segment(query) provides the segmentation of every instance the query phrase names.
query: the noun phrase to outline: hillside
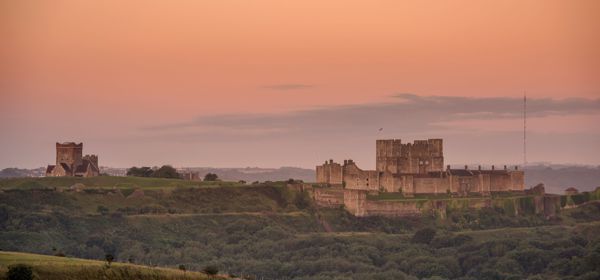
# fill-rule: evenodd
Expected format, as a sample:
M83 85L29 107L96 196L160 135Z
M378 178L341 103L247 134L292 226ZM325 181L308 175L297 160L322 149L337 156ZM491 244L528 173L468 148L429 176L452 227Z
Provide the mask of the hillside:
M567 187L575 187L582 191L590 191L600 186L600 167L596 166L564 165L553 165L535 164L525 167L525 183L527 187L535 186L539 183L544 183L546 187L546 192L553 193L562 194ZM282 181L291 178L311 182L315 181L315 170L309 169L291 167L271 168L222 168L200 167L189 167L184 169L198 172L203 176L208 173L216 173L222 180L235 182L242 180L247 182ZM0 178L8 178L34 176L39 176L44 172L44 168L30 169L7 168L0 171ZM114 173L120 175L126 172L126 168L114 168L102 167L102 172Z
M113 254L117 261L152 266L176 267L181 264L196 272L208 265L216 265L222 272L264 279L420 279L437 276L447 279L524 279L528 277L540 277L544 279L593 279L600 275L595 261L600 254L600 203L594 202L563 211L560 216L550 219L541 216L508 214L501 208L489 208L479 211L450 211L446 219L427 216L416 218L353 217L343 209L317 209L304 193L285 188L283 182L244 186L232 183L192 184L179 180L109 177L91 178L61 178L15 179L0 181L0 248L4 250L38 253L50 255L61 253L71 257L102 260L106 254ZM423 241L420 230L433 227L436 233ZM78 183L87 186L70 189L69 184Z
M39 279L50 280L65 280L69 279L78 280L95 280L99 279L114 280L141 280L145 279L166 280L199 280L210 279L207 275L202 273L190 271L185 272L175 268L153 267L137 265L126 263L112 262L109 267L105 261L91 260L67 257L62 257L34 254L14 252L0 252L0 280L8 279L5 276L9 266L19 264L24 264L32 267L34 273ZM225 277L219 276L212 279L224 279Z

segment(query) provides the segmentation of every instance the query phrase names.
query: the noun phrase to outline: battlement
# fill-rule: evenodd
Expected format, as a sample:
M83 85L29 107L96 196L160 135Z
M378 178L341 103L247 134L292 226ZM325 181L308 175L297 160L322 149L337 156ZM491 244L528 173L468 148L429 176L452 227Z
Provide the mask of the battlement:
M74 142L64 142L62 143L56 142L56 148L83 148L83 143L80 143L78 144Z

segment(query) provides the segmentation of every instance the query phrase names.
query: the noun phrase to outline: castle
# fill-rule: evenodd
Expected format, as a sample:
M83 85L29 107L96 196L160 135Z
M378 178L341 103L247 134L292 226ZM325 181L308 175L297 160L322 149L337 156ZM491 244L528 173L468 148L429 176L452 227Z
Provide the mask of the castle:
M444 170L443 139L416 140L412 143L402 144L400 139L376 140L376 170L361 170L353 160L344 160L343 165L330 160L321 165L316 167L316 177L317 183L341 187L350 190L359 190L373 192L388 192L401 193L408 198L417 194L455 194L465 196L474 193L485 196L495 192L524 191L524 172L515 167L514 170L506 168L496 169L493 165L490 170L484 170L480 168L471 171L466 165L464 169L452 169L448 165Z
M67 143L56 143L56 165L48 165L46 171L46 176L54 177L61 176L71 176L86 177L99 176L98 155L87 155L83 156L83 143L65 142Z

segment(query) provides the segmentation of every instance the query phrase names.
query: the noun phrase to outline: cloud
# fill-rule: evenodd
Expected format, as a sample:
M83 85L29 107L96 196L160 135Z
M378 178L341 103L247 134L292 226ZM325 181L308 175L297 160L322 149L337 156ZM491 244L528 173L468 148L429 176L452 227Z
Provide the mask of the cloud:
M389 102L319 108L275 114L238 114L205 116L189 121L175 124L153 127L149 130L165 132L170 130L179 134L195 135L199 139L203 138L225 140L229 137L249 136L253 138L268 137L284 134L290 137L312 135L324 137L351 137L376 133L382 128L388 134L438 134L457 133L462 129L470 131L490 131L490 127L486 126L486 120L492 125L499 120L521 120L523 112L523 99L510 97L474 97L422 96L411 94L397 94ZM532 98L528 100L528 118L542 118L551 116L594 115L600 114L600 99L571 98L567 99ZM503 131L518 131L522 129L520 122L515 122L514 128L502 128ZM461 128L461 122L470 124ZM480 130L472 124L481 124Z
M299 90L311 88L315 87L314 85L306 84L296 84L290 83L292 84L280 84L268 85L261 87L264 88L274 90L286 91L293 90Z

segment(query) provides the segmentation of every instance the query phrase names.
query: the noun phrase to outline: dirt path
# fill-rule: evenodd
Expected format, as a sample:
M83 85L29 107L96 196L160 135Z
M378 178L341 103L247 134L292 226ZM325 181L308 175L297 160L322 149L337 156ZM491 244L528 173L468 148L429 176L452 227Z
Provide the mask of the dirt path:
M186 213L164 214L139 214L127 215L124 217L131 218L137 218L141 217L148 218L160 218L171 217L175 218L180 217L185 217L208 216L305 216L309 215L300 211L295 211L293 212L236 212L214 213Z

